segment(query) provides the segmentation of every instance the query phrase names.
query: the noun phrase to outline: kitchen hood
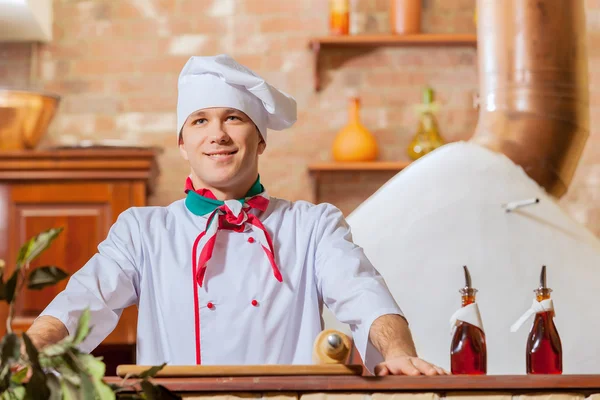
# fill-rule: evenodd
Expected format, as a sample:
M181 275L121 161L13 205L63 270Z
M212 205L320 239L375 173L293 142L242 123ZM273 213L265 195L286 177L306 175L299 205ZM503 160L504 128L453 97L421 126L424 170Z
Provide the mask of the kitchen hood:
M49 42L52 38L52 25L53 19L52 0L0 0L0 42Z

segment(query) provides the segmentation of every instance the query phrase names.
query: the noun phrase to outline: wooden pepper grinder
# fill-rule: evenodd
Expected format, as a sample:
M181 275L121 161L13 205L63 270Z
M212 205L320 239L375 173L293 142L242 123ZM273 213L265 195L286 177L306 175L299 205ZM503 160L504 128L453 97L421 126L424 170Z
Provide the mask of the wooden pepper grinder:
M336 330L331 329L322 331L316 338L314 342L312 359L314 364L348 364L352 346L351 340L348 336L341 332Z

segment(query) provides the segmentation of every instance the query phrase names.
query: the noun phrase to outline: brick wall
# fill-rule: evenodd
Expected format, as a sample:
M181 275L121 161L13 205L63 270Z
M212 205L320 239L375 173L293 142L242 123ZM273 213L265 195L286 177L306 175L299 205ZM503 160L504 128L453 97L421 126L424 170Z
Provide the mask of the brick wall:
M306 163L330 159L330 147L336 133L347 121L347 93L354 92L362 98L362 121L376 135L381 147L381 158L387 160L407 160L405 149L415 129L416 117L410 106L420 100L422 86L432 85L442 106L439 117L442 134L448 141L467 139L473 132L478 115L472 106L472 96L477 90L476 52L470 48L382 48L374 50L330 50L324 55L321 73L325 83L324 91L316 94L312 89L312 56L307 46L308 37L327 34L327 0L90 0L84 1L54 0L55 37L52 43L35 48L28 44L0 44L0 86L34 86L63 95L59 112L43 142L44 146L73 142L79 139L125 139L133 144L164 147L160 162L162 172L152 204L166 204L182 196L183 181L188 171L176 148L174 136L177 75L189 56L227 53L258 72L275 85L295 96L299 107L299 122L287 132L271 132L266 154L261 158L261 176L272 195L292 199L314 200L311 180L306 170ZM575 218L600 234L600 165L600 132L593 131L571 191L562 201ZM334 203L347 213L392 176L388 172L324 176L320 200ZM475 0L424 0L423 30L429 32L474 32L473 15ZM352 0L354 15L351 25L354 33L388 32L387 11L389 0ZM600 42L600 0L587 0L592 107L600 107L600 99L594 90L600 78ZM592 127L597 119L592 110Z
M31 67L31 63L32 45L28 44L12 43L0 43L0 87L4 87L19 88L25 86L29 86L32 72Z

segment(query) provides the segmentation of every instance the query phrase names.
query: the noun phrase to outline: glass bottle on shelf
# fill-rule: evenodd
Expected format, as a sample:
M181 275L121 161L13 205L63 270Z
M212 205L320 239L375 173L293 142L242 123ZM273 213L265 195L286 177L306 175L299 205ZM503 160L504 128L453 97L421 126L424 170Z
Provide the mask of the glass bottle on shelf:
M546 266L542 266L539 288L534 291L536 294L536 301L541 305L540 309L536 312L534 321L527 340L526 361L527 374L562 374L562 346L559 334L553 319L554 313L552 302L550 297L551 289L547 287L546 274Z
M331 35L348 35L350 28L350 7L349 0L329 0L329 27Z
M462 306L452 319L456 320L452 337L451 346L451 374L485 375L487 372L487 352L485 334L483 330L478 308L475 297L478 290L472 287L471 278L468 268L464 265L465 283L465 287L460 290L462 302Z
M417 131L413 139L408 146L408 154L411 159L415 160L445 144L445 142L439 133L438 125L434 113L437 109L437 105L434 101L434 94L432 88L425 88L423 92L423 103L418 105L419 117L419 121Z

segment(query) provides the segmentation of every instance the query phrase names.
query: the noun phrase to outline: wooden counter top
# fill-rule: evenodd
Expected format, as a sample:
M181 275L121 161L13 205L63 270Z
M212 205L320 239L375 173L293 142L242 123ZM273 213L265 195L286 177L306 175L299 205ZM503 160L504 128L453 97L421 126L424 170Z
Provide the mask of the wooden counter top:
M338 392L342 391L363 392L462 392L470 391L485 392L504 392L517 393L537 391L560 392L600 393L600 375L538 375L534 376L520 375L489 375L487 376L439 376L431 377L421 376L417 377L399 376L375 377L349 376L273 376L269 377L169 378L155 379L154 382L163 385L171 390L179 393L192 392L279 392ZM119 377L106 378L111 383L118 383L122 381Z

